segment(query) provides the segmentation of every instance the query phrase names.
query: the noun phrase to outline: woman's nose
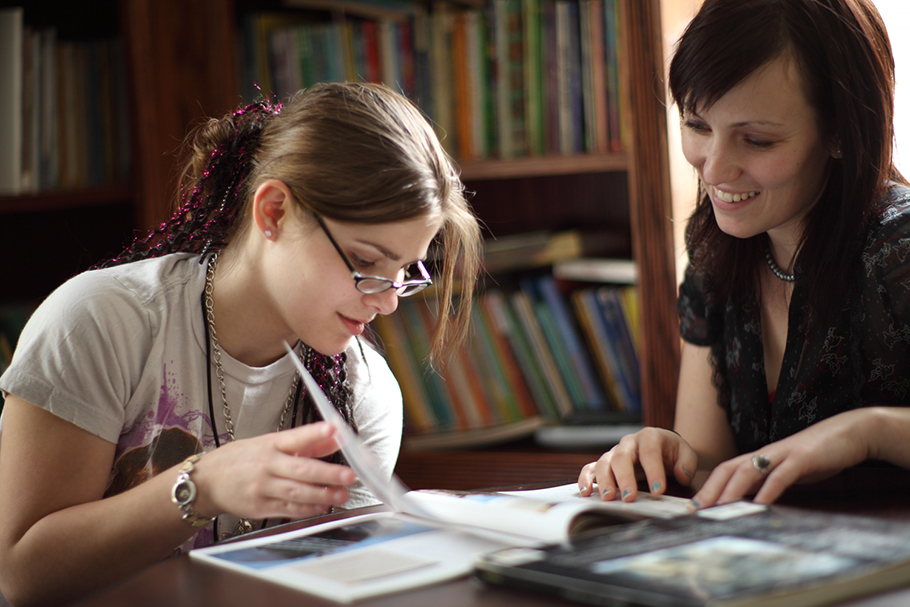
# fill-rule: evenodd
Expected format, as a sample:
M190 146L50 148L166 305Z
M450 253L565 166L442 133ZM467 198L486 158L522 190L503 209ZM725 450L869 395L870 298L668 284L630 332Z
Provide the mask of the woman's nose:
M703 180L713 185L736 182L742 171L738 159L734 150L719 139L714 139L710 145L706 145L704 149L704 156L702 161L701 172Z
M381 292L363 295L368 304L376 308L379 314L383 315L387 315L396 311L399 302L399 298L397 290L391 288Z

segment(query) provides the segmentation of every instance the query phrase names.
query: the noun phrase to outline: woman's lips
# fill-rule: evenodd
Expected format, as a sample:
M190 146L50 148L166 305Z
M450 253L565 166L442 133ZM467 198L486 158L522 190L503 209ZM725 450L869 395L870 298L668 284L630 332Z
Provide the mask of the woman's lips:
M365 329L366 324L370 321L363 322L355 320L339 314L340 318L341 318L343 323L349 332L354 336L360 335Z

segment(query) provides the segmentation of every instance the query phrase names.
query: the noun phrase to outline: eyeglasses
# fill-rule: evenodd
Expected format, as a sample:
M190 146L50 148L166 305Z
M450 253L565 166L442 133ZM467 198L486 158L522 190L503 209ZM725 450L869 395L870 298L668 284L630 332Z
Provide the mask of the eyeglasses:
M337 243L320 217L314 213L315 218L326 235L347 266L355 283L355 287L361 292L367 294L375 294L383 292L389 289L396 289L398 297L406 297L416 294L432 284L432 280L423 263L419 260L409 267L404 281L400 282L382 277L364 275L356 270L350 260Z

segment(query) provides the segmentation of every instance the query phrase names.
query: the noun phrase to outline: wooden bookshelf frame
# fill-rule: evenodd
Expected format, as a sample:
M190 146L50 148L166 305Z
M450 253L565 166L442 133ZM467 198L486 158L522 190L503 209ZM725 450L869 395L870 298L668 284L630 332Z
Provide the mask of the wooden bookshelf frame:
M676 306L677 290L672 227L672 207L664 84L664 61L660 20L660 0L626 0L621 4L625 8L623 22L626 39L625 52L620 55L628 78L629 104L633 135L630 157L629 177L633 254L639 268L639 289L642 305L643 340L641 358L644 424L672 428L674 417L679 368L680 346Z
M21 213L54 211L68 209L74 209L122 203L129 204L132 199L132 194L129 184L115 184L105 186L74 190L45 191L14 196L8 196L0 197L0 216Z

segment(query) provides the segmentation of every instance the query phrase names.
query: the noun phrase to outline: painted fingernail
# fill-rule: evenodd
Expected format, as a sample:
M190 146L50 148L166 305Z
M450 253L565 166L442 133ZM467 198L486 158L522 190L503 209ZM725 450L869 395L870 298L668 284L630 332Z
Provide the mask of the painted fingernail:
M622 499L625 499L630 493L630 489L624 489L622 493Z
M610 493L611 493L612 489L608 487L601 490L601 496L604 496Z
M691 510L698 510L701 506L700 502L694 499L691 499L688 504L687 507Z
M691 479L693 476L692 472L687 469L683 469L683 472Z
M657 491L659 490L661 486L660 482L654 482L652 486L652 491Z

